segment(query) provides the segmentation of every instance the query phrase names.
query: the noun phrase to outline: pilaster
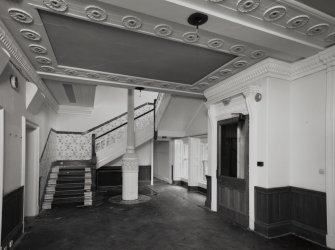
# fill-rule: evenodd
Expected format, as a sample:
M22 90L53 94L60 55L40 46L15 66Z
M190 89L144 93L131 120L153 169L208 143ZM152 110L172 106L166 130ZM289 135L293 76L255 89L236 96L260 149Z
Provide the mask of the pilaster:
M327 69L327 88L326 111L326 185L327 207L327 246L331 248L335 249L335 57L332 58L334 59L329 62Z
M255 213L254 188L254 175L256 167L257 145L257 125L258 121L257 116L257 110L255 96L258 92L257 88L253 88L243 92L246 102L249 115L249 229L254 230Z

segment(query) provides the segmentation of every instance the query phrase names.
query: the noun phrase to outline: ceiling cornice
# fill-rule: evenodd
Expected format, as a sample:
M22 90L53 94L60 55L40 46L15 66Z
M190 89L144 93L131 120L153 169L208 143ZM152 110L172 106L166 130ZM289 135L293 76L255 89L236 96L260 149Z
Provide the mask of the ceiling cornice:
M111 78L113 83L118 82L126 86L138 85L152 89L152 85L156 85L164 91L164 89L177 93L191 92L197 94L202 94L205 89L230 76L237 73L269 56L277 57L278 53L272 49L264 50L259 46L234 39L216 33L201 30L201 37L194 40L195 34L193 28L188 25L173 22L157 17L148 15L109 4L99 2L99 6L91 5L86 2L74 0L57 0L53 1L25 0L18 6L7 3L6 24L9 22L14 38L22 40L22 48L30 58L33 65L38 72L54 73L65 76L73 74L83 73L80 77L100 79L107 81ZM188 85L175 82L168 82L152 79L145 80L135 76L123 76L119 77L115 74L107 72L91 73L92 71L88 69L80 68L75 69L69 66L59 65L58 63L42 21L39 15L38 10L48 11L73 18L84 20L106 26L110 26L144 34L204 48L220 52L233 54L237 56L236 58L215 70L196 82L192 85ZM15 18L20 15L25 15L29 22L24 24L25 28L22 29L21 21ZM58 4L52 4L58 2Z
M212 104L235 95L242 93L245 88L250 85L255 84L257 85L256 81L266 77L273 77L290 81L306 76L325 69L330 66L335 66L335 46L333 46L315 55L301 61L294 63L288 63L270 58L266 59L239 73L225 80L206 90L205 90L204 94L207 99L207 104Z
M21 70L21 72L27 79L35 84L44 94L47 98L47 102L52 109L56 112L58 111L58 104L45 85L36 73L33 67L18 45L12 37L1 20L0 21L0 36L1 46L9 53L11 57L10 59L12 63L14 63L17 68Z

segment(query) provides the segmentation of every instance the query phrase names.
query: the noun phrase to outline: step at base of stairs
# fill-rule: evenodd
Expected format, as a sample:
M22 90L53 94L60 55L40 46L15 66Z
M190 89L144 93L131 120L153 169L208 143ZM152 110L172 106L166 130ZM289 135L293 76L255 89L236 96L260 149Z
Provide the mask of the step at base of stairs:
M51 209L55 207L76 206L92 206L93 202L92 183L92 179L91 168L83 166L54 166L51 170L42 206L43 209Z

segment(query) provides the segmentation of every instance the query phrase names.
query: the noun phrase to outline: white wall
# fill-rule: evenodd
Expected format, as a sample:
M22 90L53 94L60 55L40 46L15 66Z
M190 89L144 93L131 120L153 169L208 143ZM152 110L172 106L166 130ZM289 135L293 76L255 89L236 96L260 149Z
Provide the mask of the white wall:
M325 192L325 175L318 173L320 169L325 170L325 166L326 126L326 72L324 70L296 80L291 83L290 90L290 112L290 181L290 185Z
M200 111L200 109L204 104L204 100L186 97L178 96L171 96L171 99L159 123L158 128L158 136L177 137L182 137L186 136L188 128L190 130L189 133L203 133L207 132L207 128L206 119ZM194 122L201 123L197 126L191 126L193 120L198 120ZM200 118L201 122L199 122L198 113L200 113Z
M26 88L26 81L14 67L7 65L0 77L0 104L5 110L5 148L4 179L4 194L8 193L21 186L22 142L22 116L26 116L26 119L36 124L40 127L40 148L39 153L41 154L51 127L55 122L55 114L46 103L38 115L33 115L26 111ZM16 75L19 80L19 89L15 90L11 88L9 81L10 75Z
M289 174L290 168L289 153L290 155L289 146L289 121L290 99L289 90L290 82L288 81L275 78L267 78L267 100L266 105L267 113L266 111L267 126L265 129L267 136L266 150L267 154L267 160L264 164L265 168L267 168L267 176L268 182L266 187L270 188L275 187L289 186Z
M61 131L78 131L82 132L85 131L115 117L123 113L127 112L127 89L117 88L102 86L97 86L96 91L95 101L93 111L91 115L83 115L63 114L59 114L57 119L56 128L54 129ZM153 102L157 97L158 93L155 92L141 91L141 97L139 91L135 91L135 107L147 102Z
M151 149L151 141L149 141L136 148L136 153L138 157L140 167L141 166L147 166L151 165L151 154L152 156ZM122 157L119 158L105 165L108 166L122 166Z
M208 132L208 126L207 122L208 118L208 114L207 109L204 103L201 105L200 105L199 109L196 113L193 119L189 121L189 124L185 132L187 137L188 136L193 136L207 134Z

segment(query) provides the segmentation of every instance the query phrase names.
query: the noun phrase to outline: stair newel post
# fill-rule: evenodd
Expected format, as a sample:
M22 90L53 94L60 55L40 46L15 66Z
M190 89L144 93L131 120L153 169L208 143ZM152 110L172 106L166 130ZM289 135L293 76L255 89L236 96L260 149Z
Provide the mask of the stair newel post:
M92 186L92 191L95 191L96 189L96 166L97 162L96 151L96 134L92 134L92 155L91 162L93 167L91 169Z

